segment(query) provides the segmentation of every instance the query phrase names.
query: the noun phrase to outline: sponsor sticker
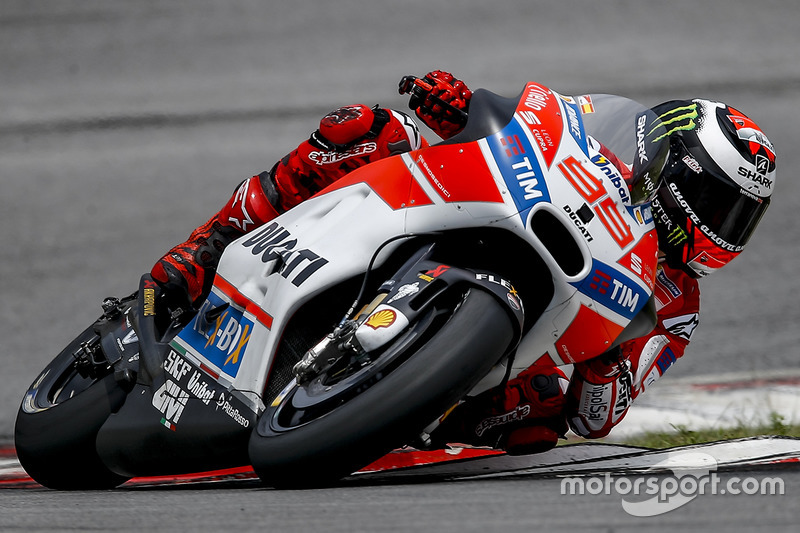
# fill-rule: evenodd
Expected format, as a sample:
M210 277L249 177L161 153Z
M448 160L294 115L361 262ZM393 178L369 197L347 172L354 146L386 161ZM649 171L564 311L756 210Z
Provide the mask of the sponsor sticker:
M365 325L370 327L373 329L385 328L391 326L397 320L397 313L390 309L383 309L374 313L365 321Z
M225 302L212 292L202 306L193 321L179 333L178 337L191 347L194 352L227 375L233 377L237 375L240 364L253 330L254 325L252 321L243 315L243 311Z

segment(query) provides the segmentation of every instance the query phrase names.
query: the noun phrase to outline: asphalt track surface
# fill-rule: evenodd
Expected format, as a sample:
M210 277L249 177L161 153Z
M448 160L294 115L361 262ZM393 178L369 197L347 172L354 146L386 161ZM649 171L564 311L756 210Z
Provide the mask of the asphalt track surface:
M689 353L665 378L798 367L798 221L800 153L795 149L800 81L800 5L791 1L535 1L353 0L334 2L183 1L173 2L3 0L0 13L0 219L5 237L2 258L0 440L10 442L17 406L27 386L54 354L97 316L103 296L128 294L155 259L223 204L240 180L266 169L314 129L319 116L341 104L359 102L406 108L395 87L401 75L444 67L476 86L513 96L530 78L566 94L597 92L623 94L651 105L672 98L708 97L726 101L756 119L778 150L777 197L744 255L703 284L703 313ZM610 530L687 528L796 530L797 473L787 474L786 497L712 498L657 518L635 519L619 511L619 500L604 496L564 499L555 480L525 477L511 480L364 485L314 491L277 492L254 487L128 490L115 492L58 494L42 490L2 491L0 529L250 529L264 525L288 530L387 531L432 527L440 531L516 530L528 526Z

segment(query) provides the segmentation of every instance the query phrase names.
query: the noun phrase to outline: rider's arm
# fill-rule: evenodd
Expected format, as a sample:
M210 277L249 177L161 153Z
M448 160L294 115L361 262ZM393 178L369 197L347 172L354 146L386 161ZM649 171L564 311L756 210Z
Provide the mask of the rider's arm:
M606 436L614 426L623 419L633 401L663 375L674 362L682 356L698 323L699 303L699 288L696 280L679 271L665 266L659 268L655 289L656 303L658 311L658 323L652 332L645 336L625 343L619 349L592 360L576 364L571 380L567 416L571 429L584 438L600 438Z
M361 105L354 105L340 108L324 116L320 122L320 127L294 150L278 161L268 174L265 189L273 204L282 212L294 207L357 168L374 161L399 153L427 146L427 141L421 136L417 124L407 115L397 111Z

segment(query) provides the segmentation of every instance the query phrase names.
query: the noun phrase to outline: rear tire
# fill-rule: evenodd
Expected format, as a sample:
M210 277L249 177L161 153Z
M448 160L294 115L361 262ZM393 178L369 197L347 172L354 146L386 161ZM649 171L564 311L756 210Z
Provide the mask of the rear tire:
M81 344L97 334L90 327L69 344L41 373L28 390L18 413L15 428L15 446L21 465L34 480L48 488L64 490L99 489L113 488L125 482L128 478L112 473L102 462L96 452L95 442L98 431L110 414L117 411L125 401L126 393L116 382L112 373L94 379L83 377L77 372L72 354Z
M402 350L408 350L404 361L362 391L357 387L349 391L350 399L308 419L308 415L291 403L299 389L296 385L278 402L274 402L262 415L250 438L249 453L254 470L266 484L279 487L318 486L335 481L359 469L418 436L427 425L453 405L477 383L505 354L515 335L509 315L494 297L483 291L473 289L466 292L456 306L450 305L442 322L432 321L427 327L432 331L416 332L426 339L422 344L410 342L402 334L385 353L389 353L397 346ZM291 420L302 421L293 426Z

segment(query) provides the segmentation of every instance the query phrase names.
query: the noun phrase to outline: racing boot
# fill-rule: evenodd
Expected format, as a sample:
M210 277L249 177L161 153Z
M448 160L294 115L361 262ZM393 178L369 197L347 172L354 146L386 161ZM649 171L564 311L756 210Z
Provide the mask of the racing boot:
M503 449L510 455L521 455L544 452L555 447L559 438L564 436L567 430L566 420L562 411L566 404L566 392L570 381L558 367L530 367L508 382L500 392L493 389L459 404L453 411L449 413L431 435L432 444L437 447L450 443L459 443Z
M172 307L183 307L187 305L196 308L203 302L210 292L214 277L223 251L232 241L278 216L278 212L264 190L269 191L269 173L266 172L243 181L224 207L204 224L194 230L186 241L174 247L153 266L150 274L163 288Z

